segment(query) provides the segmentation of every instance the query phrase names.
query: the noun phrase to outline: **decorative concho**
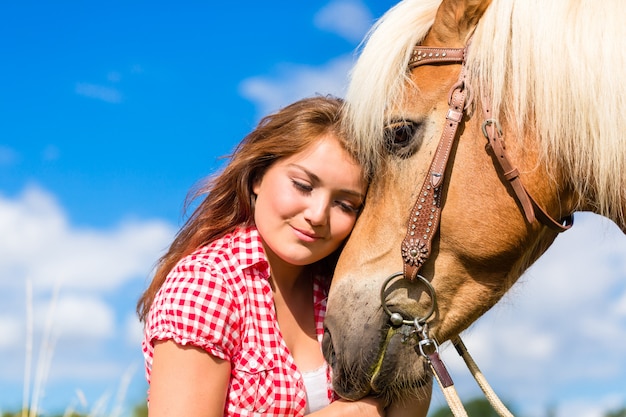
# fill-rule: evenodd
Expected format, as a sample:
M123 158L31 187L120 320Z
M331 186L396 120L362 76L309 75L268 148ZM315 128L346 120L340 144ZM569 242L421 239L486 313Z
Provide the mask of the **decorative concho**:
M419 239L414 239L413 238L403 241L401 249L403 259L406 264L413 266L420 266L425 262L429 255L429 251L426 245L423 241Z

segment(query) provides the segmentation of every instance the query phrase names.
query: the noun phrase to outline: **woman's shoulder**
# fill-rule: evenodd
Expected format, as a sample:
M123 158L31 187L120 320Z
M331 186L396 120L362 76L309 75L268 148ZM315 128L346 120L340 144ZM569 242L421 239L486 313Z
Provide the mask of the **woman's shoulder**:
M269 276L269 265L266 258L259 235L254 227L236 229L232 232L225 235L198 249L180 260L169 273L165 283L174 284L178 282L184 282L195 281L202 285L217 281L224 284L234 285L241 282L241 277L248 274L244 272L249 269L253 270L255 275L263 277Z

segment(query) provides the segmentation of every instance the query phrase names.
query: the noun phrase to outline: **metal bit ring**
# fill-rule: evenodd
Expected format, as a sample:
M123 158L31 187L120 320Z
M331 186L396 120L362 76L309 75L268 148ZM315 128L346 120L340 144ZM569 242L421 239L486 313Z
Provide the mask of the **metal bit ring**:
M389 315L391 323L394 327L398 327L403 324L408 325L415 325L416 322L424 324L434 313L436 306L436 297L434 288L431 283L422 276L418 274L417 277L426 287L432 300L431 306L426 315L422 317L417 317L412 320L406 320L398 313L390 311L386 303L385 296L385 292L391 281L398 277L403 277L403 272L396 272L398 273L391 274L384 282L382 286L380 295L381 297L381 305L384 311Z

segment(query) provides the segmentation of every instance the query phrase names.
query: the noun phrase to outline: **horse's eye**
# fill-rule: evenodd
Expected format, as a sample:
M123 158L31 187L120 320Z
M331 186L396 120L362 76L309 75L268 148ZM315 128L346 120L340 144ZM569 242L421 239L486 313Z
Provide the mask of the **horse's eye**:
M385 144L389 152L400 157L409 157L415 150L415 138L416 134L420 128L421 124L416 122L403 120L404 121L396 121L388 124L385 130Z

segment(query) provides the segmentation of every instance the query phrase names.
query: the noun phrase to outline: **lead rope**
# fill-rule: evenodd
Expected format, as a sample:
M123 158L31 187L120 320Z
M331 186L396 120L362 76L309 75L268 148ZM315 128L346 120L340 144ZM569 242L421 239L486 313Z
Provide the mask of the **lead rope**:
M438 346L434 340L428 337L421 340L418 345L420 354L427 360L450 409L455 417L468 417L467 413L454 386L454 384L438 352ZM459 336L457 336L451 340L457 352L463 359L466 365L492 407L500 417L514 417L513 415L503 403L492 388L468 351L465 345ZM429 351L425 351L428 346Z
M468 351L464 343L459 336L457 336L451 340L457 352L463 359L468 368L487 399L499 416L504 417L513 417L513 415L502 402L500 399L491 387Z
M422 340L419 341L416 351L426 359L435 378L452 412L455 417L469 417L455 388L451 377L446 368L444 363L439 354L438 349L438 345L436 341L428 336L427 324L420 324L416 318L415 322L416 330L422 334Z

